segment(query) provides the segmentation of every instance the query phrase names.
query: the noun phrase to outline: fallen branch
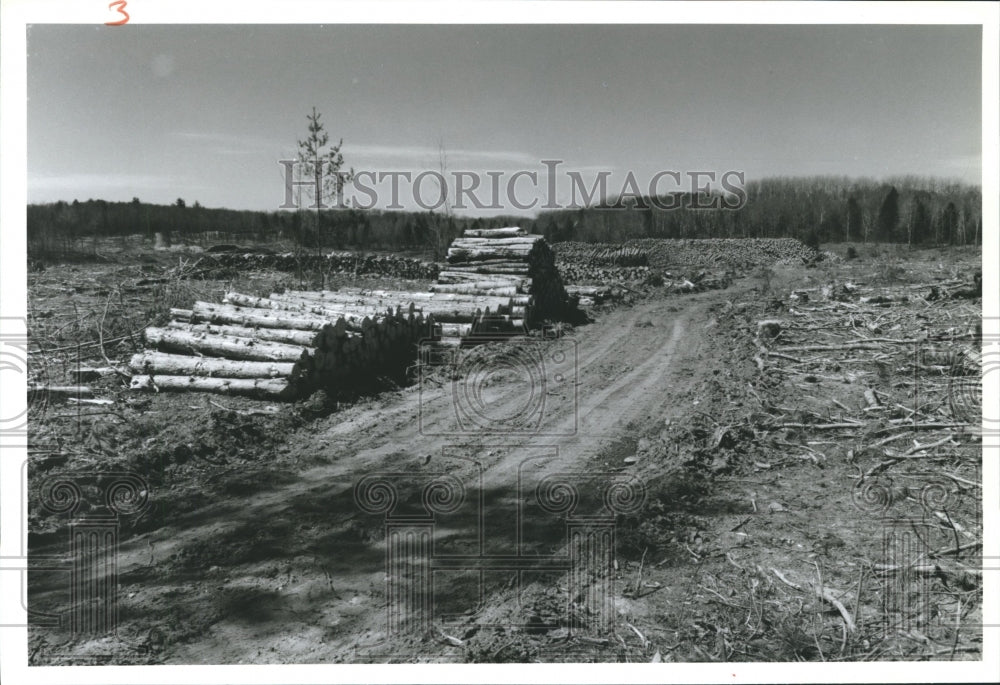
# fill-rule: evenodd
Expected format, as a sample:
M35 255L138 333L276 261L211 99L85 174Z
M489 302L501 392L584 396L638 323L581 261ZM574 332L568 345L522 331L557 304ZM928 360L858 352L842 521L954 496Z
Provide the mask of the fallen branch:
M791 351L846 351L859 349L876 351L880 348L870 343L846 343L841 345L817 345L797 346L783 347L782 350Z
M765 352L769 357L773 357L787 360L796 363L804 363L804 360L799 359L795 357L778 352L770 351Z
M779 424L778 428L809 428L819 430L826 430L850 428L857 428L866 425L860 421L858 422L847 422L823 424L793 423L787 423Z
M81 385L67 386L29 385L27 391L29 394L40 395L50 399L59 398L89 398L93 396L92 389L88 386L79 386Z
M861 480L871 477L904 460L926 458L933 455L922 455L917 453L950 443L955 439L950 435L938 441L921 445L919 443L902 453L894 455L874 466L863 475Z
M817 597L821 598L832 605L840 612L848 631L852 633L857 629L853 619L850 614L841 602L832 593L829 589L816 586L813 589ZM801 591L805 591L801 586L789 580L777 569L772 567L771 570L783 583L792 588Z
M123 378L130 378L131 374L125 372L119 369L117 365L109 359L105 349L103 331L104 325L109 309L112 295L109 293L105 307L98 325L98 336L99 350L108 367L112 368L114 372Z

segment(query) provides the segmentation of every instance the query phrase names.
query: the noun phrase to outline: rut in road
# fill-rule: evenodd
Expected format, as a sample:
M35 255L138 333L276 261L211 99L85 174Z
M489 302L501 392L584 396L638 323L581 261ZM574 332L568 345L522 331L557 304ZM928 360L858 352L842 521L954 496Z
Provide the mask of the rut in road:
M234 553L235 562L216 570L216 577L186 575L186 593L172 601L188 604L191 612L207 611L197 598L234 586L260 591L267 609L252 621L222 610L205 619L211 625L195 640L169 646L164 657L178 663L265 662L280 653L285 660L306 662L333 659L354 659L356 645L384 640L386 627L385 588L385 546L382 518L362 513L354 498L354 485L365 475L384 471L412 474L410 486L399 487L400 504L410 506L421 496L415 485L422 472L445 472L476 485L469 477L478 476L489 515L484 523L462 518L453 529L441 528L439 542L462 554L484 543L488 553L510 553L522 531L512 525L518 505L518 476L525 492L551 471L602 469L601 452L607 442L627 435L630 424L667 417L680 391L698 382L698 356L704 345L705 302L719 300L718 292L688 298L681 309L665 301L650 301L606 314L601 321L578 329L577 403L553 402L545 408L552 413L545 426L558 436L430 435L417 424L420 399L417 387L388 397L376 407L352 407L288 438L290 447L303 455L329 455L328 461L302 471L295 480L237 501L218 502L175 524L129 540L122 547L119 561L124 572L147 565L151 548L160 560L193 546L213 545L221 556L226 549L244 549L247 535L275 539L258 557L244 558ZM438 405L425 414L425 428L453 421L452 408ZM294 569L282 584L261 575L278 561ZM497 616L506 600L486 594L478 608L495 602ZM165 588L175 583L168 570L161 579ZM539 544L550 549L559 541L543 537ZM534 460L535 470L524 468L525 460ZM503 400L515 404L519 400L515 393ZM271 649L278 641L284 646L277 653Z

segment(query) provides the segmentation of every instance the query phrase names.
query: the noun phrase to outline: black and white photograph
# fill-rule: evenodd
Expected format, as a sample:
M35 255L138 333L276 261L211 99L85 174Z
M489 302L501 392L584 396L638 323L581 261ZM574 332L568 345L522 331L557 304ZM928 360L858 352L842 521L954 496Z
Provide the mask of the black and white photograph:
M346 2L318 3L4 2L0 321L1 669L7 682L949 682L1000 678L997 532L1000 425L1000 316L998 305L998 6L991 3Z

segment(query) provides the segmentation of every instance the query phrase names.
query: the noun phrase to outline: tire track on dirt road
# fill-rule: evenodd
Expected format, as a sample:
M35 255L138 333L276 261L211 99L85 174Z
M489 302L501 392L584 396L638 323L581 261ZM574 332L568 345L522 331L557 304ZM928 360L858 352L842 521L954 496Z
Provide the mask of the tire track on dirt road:
M577 404L554 402L549 426L566 435L547 437L490 435L429 435L417 425L420 397L418 387L381 397L372 405L351 407L289 435L288 444L308 465L290 482L278 483L238 502L226 501L203 509L187 519L129 540L120 550L122 572L147 565L150 549L156 549L158 560L185 550L213 548L212 574L202 567L200 579L189 570L178 580L178 567L167 562L146 582L160 584L147 593L164 593L193 614L206 611L205 598L235 588L268 607L248 620L233 603L215 606L203 622L209 625L194 638L167 645L161 656L169 663L210 663L353 660L355 644L385 637L386 610L379 590L385 583L384 540L353 501L353 485L364 475L378 471L418 470L428 454L433 469L450 445L461 443L482 462L484 488L498 494L495 507L517 506L515 483L522 460L521 446L543 444L559 449L545 469L585 469L596 462L609 441L624 437L644 420L661 420L677 400L678 388L689 388L699 380L698 354L704 340L705 301L721 301L718 292L684 300L650 300L606 313L595 323L578 328ZM512 379L499 386L501 408L516 408L524 384ZM438 405L423 417L432 429L453 420L450 407ZM274 540L256 556L240 555L248 535ZM272 570L278 566L291 569L283 580ZM129 610L131 616L141 616L141 606ZM176 595L178 581L188 592Z

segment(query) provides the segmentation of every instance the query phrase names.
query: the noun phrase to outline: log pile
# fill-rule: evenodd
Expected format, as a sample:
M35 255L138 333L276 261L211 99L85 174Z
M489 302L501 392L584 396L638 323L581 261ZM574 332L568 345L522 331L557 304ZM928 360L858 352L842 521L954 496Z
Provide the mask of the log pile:
M258 297L230 291L222 303L196 302L191 309L171 309L172 320L164 327L150 327L144 333L149 349L131 358L132 388L139 390L192 390L243 395L264 399L299 399L321 388L331 392L352 388L376 377L401 378L416 358L419 345L453 347L474 334L524 330L533 296L524 292L498 295L472 292L420 292L347 288L336 291L289 291Z
M562 272L568 267L584 268L591 267L626 266L620 262L601 261L615 258L619 254L624 258L635 254L634 260L644 258L650 267L661 270L679 266L720 266L746 268L778 263L797 264L810 263L820 258L820 254L800 241L789 238L767 239L762 238L706 239L670 239L647 238L627 241L621 244L567 242L558 244L559 267Z
M622 267L614 266L600 266L585 264L568 263L560 261L559 266L560 273L568 283L587 284L626 283L630 282L637 283L645 281L652 273L649 267L643 266Z
M196 302L191 309L171 309L172 320L167 326L146 329L147 350L131 358L133 389L192 390L238 394L270 399L296 399L322 388L329 392L353 388L376 377L402 378L417 356L419 346L454 347L465 341L525 332L532 323L561 317L570 302L555 266L555 256L541 236L525 234L520 228L472 230L452 243L445 268L393 257L350 256L348 267L362 273L389 273L414 277L411 268L434 274L438 281L425 292L346 288L335 291L287 291L260 297L230 291L222 303ZM278 268L287 255L231 255L223 255L247 266ZM314 258L336 261L337 254Z
M233 252L234 253L218 253L206 256L202 260L211 260L217 267L243 269L273 269L283 271L293 271L300 269L357 275L375 275L409 279L432 279L437 277L438 268L436 264L393 255L383 255L361 254L349 252L334 252L327 254L300 254L290 253L270 254Z
M129 365L133 372L131 387L138 390L192 390L242 395L263 399L291 400L304 397L320 388L336 393L377 377L401 378L416 356L418 343L434 333L435 322L433 312L441 311L444 319L459 320L458 305L439 302L417 306L407 293L397 293L391 298L360 293L290 292L263 298L228 292L223 303L196 302L190 310L172 309L173 320L165 327L150 327L144 333L149 349L132 357ZM410 305L390 304L410 299Z
M598 245L584 259L586 264L592 266L614 266L619 267L648 266L648 250L634 246L618 245Z
M546 320L558 320L566 315L569 300L556 266L555 255L542 236L528 234L518 226L505 228L468 230L449 247L446 264L437 275L437 283L430 288L433 293L493 297L515 298L520 311L512 317L512 321L519 321L517 325L505 326L502 318L496 330L510 332Z

